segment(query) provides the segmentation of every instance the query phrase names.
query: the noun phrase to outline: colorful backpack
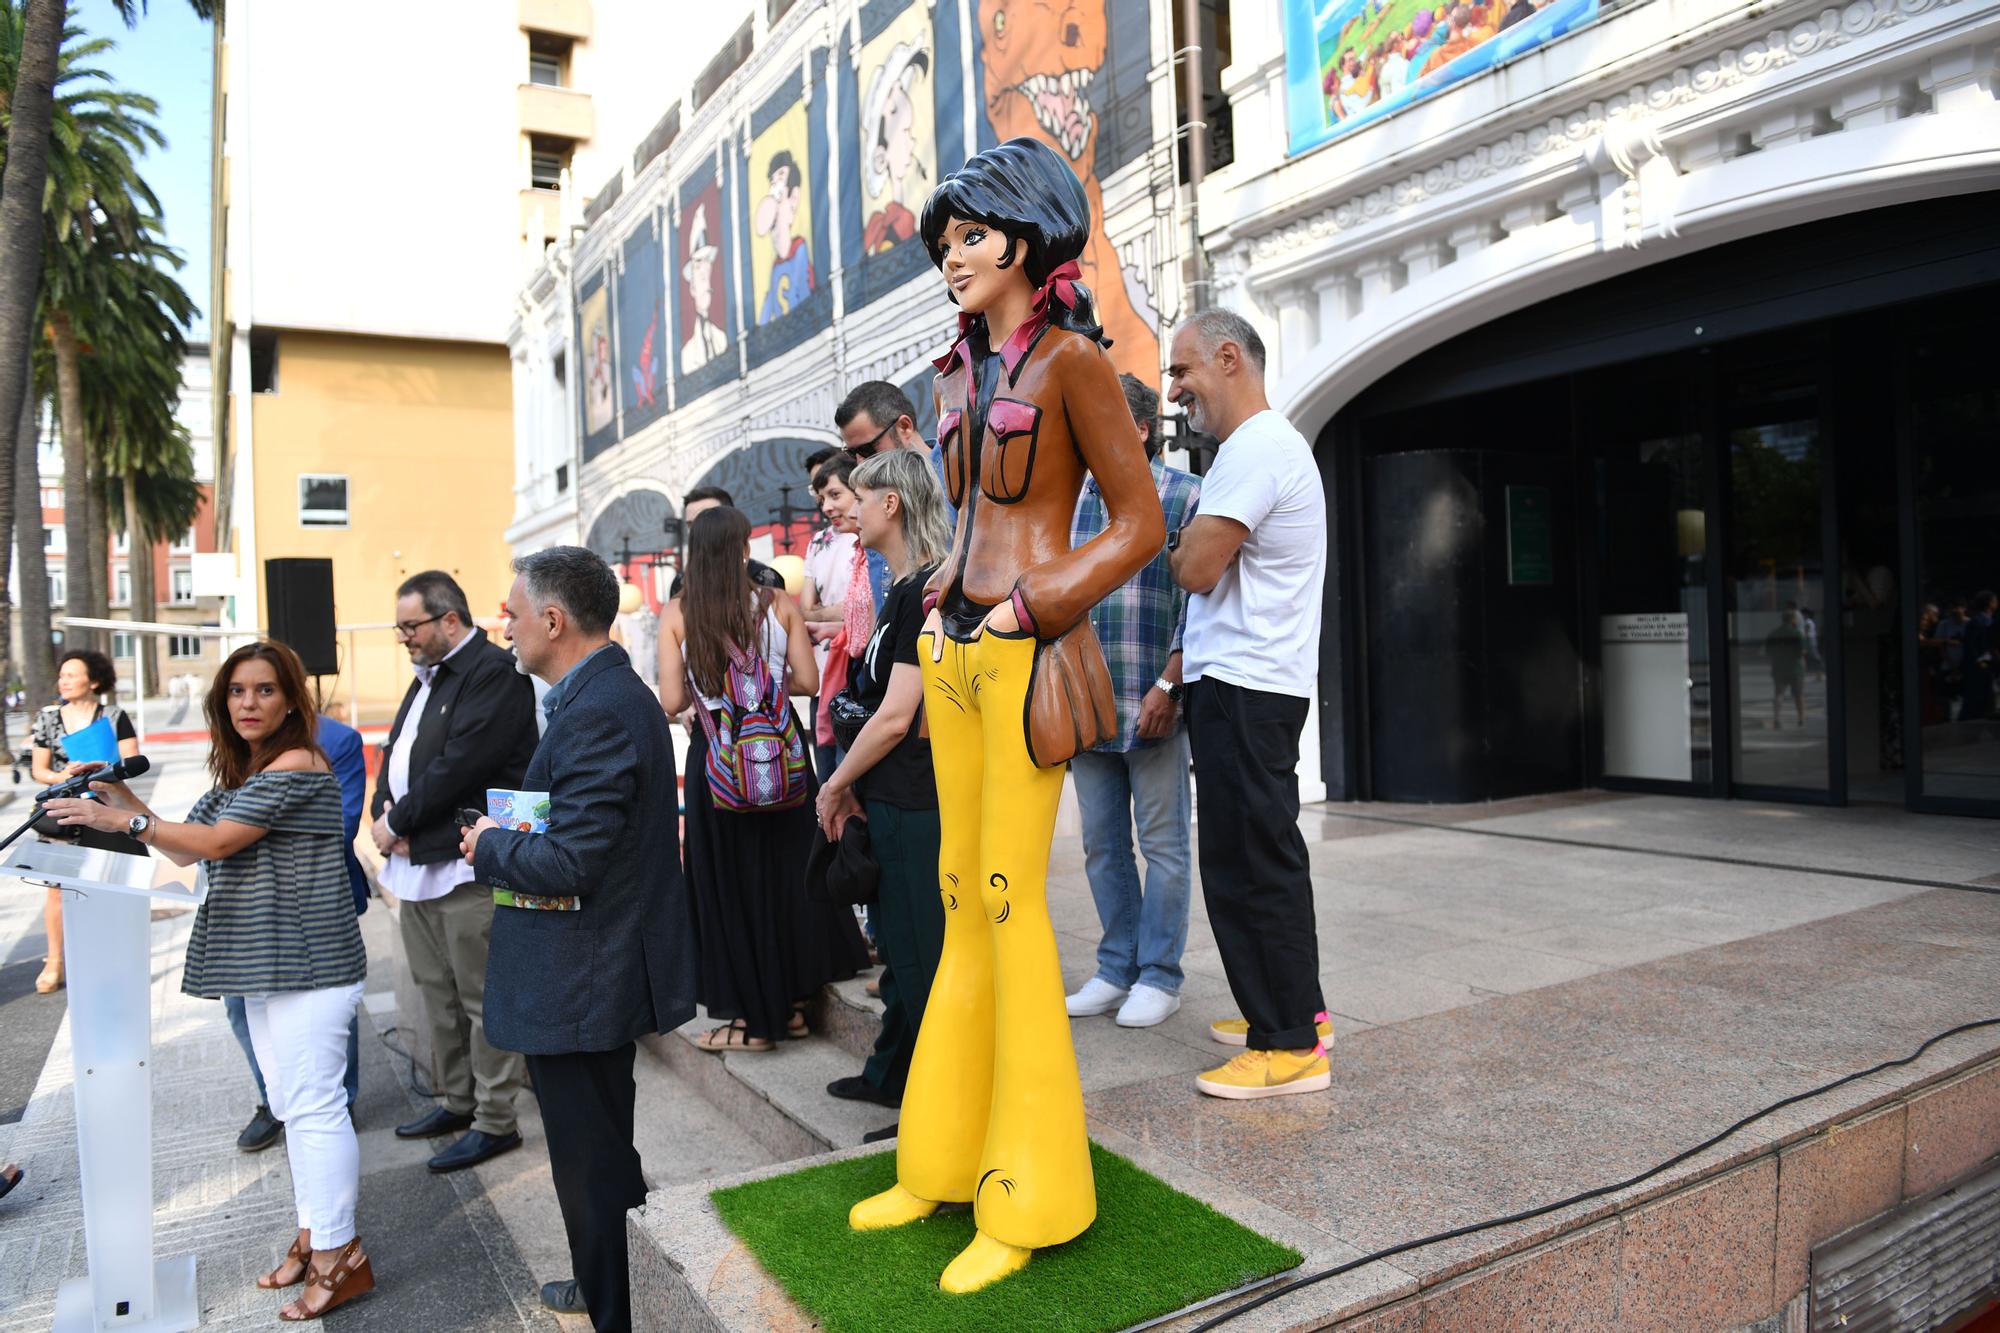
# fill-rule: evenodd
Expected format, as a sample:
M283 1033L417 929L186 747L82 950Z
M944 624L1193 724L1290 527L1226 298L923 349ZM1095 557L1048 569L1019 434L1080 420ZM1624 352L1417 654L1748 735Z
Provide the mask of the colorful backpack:
M709 742L705 770L713 805L719 810L747 813L787 810L804 804L809 794L809 761L800 728L783 692L782 681L774 681L761 653L743 653L732 643L725 677L720 721L705 707L694 708Z

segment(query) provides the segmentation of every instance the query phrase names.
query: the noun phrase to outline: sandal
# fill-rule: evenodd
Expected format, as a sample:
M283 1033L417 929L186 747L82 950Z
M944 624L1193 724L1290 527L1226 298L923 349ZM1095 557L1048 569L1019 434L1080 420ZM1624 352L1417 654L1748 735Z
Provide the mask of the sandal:
M15 1188L24 1177L24 1172L16 1164L8 1163L4 1168L0 1168L0 1198L3 1198Z
M296 1234L284 1258L274 1270L257 1278L255 1284L259 1289L274 1290L289 1288L305 1281L310 1264L311 1250L304 1237L304 1233ZM278 1275L293 1262L299 1265L298 1275L287 1281L278 1281Z
M35 984L35 991L40 994L50 994L66 985L63 961L59 956L50 956L45 958L45 967L37 977Z
M794 1003L787 1028L787 1036L793 1038L806 1038L812 1035L806 1012L808 1002L802 1000Z
M373 1290L375 1285L369 1258L359 1251L358 1235L337 1253L330 1269L322 1273L308 1274L305 1290L296 1302L279 1310L279 1318L285 1322L304 1322L319 1319L345 1302ZM306 1301L315 1287L329 1293L326 1303L314 1310ZM289 1313L295 1307L302 1313Z
M720 1052L728 1050L770 1051L773 1044L769 1039L753 1039L748 1036L744 1019L735 1019L694 1039L694 1044L703 1051Z

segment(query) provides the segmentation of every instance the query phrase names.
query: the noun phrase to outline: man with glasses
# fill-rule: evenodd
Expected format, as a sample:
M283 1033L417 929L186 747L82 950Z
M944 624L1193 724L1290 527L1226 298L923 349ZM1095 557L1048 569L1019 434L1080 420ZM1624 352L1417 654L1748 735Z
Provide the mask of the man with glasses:
M945 481L941 454L925 441L916 424L916 408L906 393L891 382L877 380L865 382L850 391L835 412L835 423L847 452L860 462L885 449L906 449L929 457L942 485ZM955 522L955 511L949 502L950 488L945 486L947 516Z
M405 956L427 1010L434 1081L443 1104L394 1132L407 1140L462 1132L462 1136L428 1161L439 1174L475 1165L521 1145L514 1108L523 1070L522 1056L493 1048L484 1036L483 1003L488 943L495 908L490 890L476 882L460 854L457 814L463 807L485 812L487 788L518 789L539 739L531 681L515 670L513 657L473 625L464 592L447 573L431 570L408 578L398 589L395 633L416 671L383 749L383 763L372 807L372 837L385 858L381 886L397 900Z

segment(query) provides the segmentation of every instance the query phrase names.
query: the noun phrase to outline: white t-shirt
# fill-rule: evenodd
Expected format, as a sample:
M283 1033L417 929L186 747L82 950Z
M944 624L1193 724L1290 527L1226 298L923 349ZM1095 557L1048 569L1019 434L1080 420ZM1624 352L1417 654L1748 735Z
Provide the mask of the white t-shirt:
M851 577L854 551L858 540L857 534L834 532L828 529L813 537L804 561L806 577L813 585L819 606L830 606L844 601ZM821 669L825 668L830 646L828 642L815 640L814 647L816 661Z
M1234 519L1250 532L1210 593L1191 595L1187 606L1183 674L1187 682L1208 677L1249 689L1311 699L1317 675L1327 547L1325 503L1320 473L1305 438L1279 413L1268 409L1249 418L1221 445L1213 467L1202 479L1199 515Z

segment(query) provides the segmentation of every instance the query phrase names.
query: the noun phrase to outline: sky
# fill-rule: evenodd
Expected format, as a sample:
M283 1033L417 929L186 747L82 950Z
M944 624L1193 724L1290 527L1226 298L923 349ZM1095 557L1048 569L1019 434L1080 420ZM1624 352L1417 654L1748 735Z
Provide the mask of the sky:
M140 164L140 171L161 201L167 241L188 261L178 278L200 309L189 340L207 342L210 269L210 164L212 137L212 32L209 24L195 17L186 0L152 0L134 28L127 30L110 0L72 0L72 23L93 37L110 38L116 47L91 63L121 88L147 95L159 102L158 125L168 141L166 147L152 150Z

